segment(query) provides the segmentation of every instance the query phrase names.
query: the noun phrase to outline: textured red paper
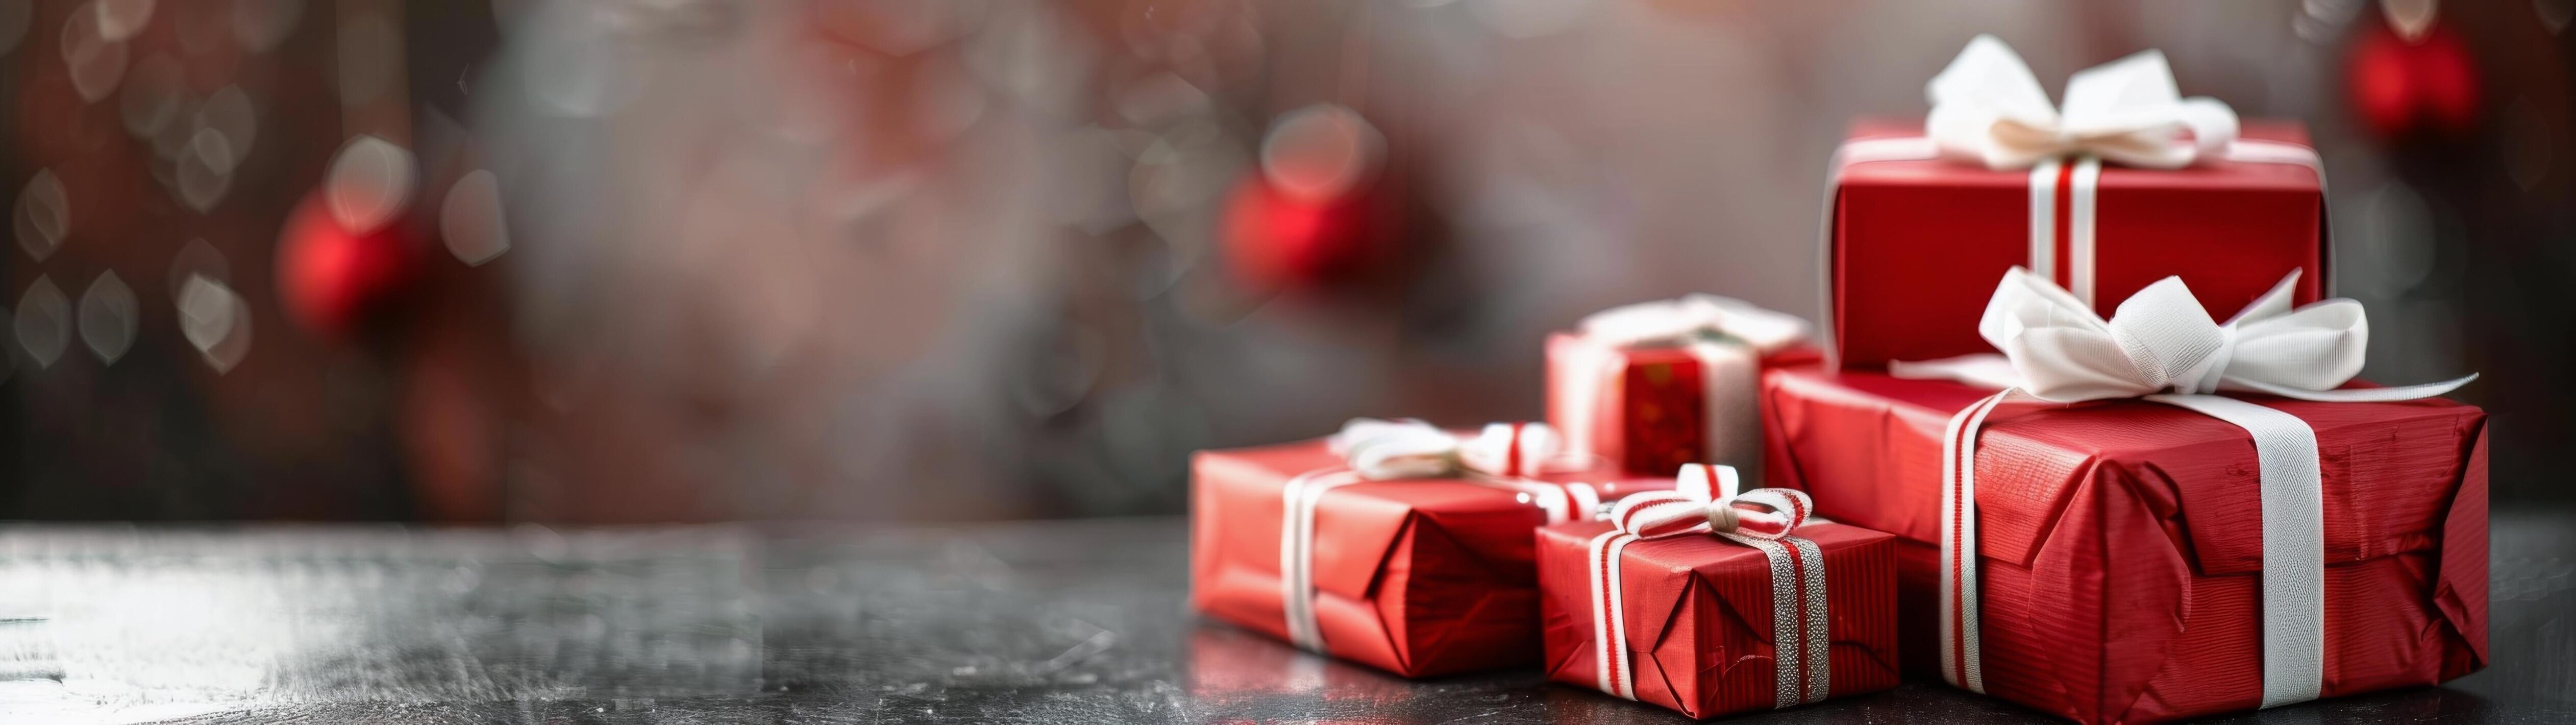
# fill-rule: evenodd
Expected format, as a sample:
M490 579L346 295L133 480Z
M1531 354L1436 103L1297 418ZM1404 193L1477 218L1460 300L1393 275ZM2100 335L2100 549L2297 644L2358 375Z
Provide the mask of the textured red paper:
M1615 351L1625 366L1593 400L1589 428L1576 430L1571 409L1578 404L1577 386L1603 386L1600 370L1587 368L1589 344L1575 333L1550 334L1547 344L1547 405L1549 421L1568 437L1586 442L1592 452L1628 472L1665 476L1687 463L1727 464L1758 473L1760 460L1727 461L1710 451L1706 366L1686 348L1670 345L1634 347ZM1820 365L1824 357L1819 349L1801 343L1762 356L1758 364L1762 370ZM1723 435L1743 435L1747 453L1760 450L1750 443L1762 434L1754 424L1744 431L1718 431Z
M1452 479L1358 483L1329 490L1318 502L1312 551L1316 614L1326 648L1334 655L1408 677L1535 664L1539 659L1537 592L1532 556L1533 529L1546 523L1542 512L1515 492ZM1192 604L1198 611L1285 640L1280 541L1284 483L1299 474L1340 464L1321 440L1195 454L1192 477ZM1538 477L1547 481L1596 481L1605 501L1637 491L1671 489L1672 479L1622 479L1607 471Z
M1629 651L1637 699L1701 718L1730 713L1772 709L1775 705L1772 577L1767 558L1757 549L1707 534L1632 542L1620 553ZM1826 523L1799 528L1797 535L1816 541L1825 561L1829 640L1829 698L1889 689L1899 683L1894 537L1855 526ZM1538 566L1549 678L1598 690L1588 542L1612 528L1606 521L1552 525L1539 530Z
M1875 370L1891 360L1927 360L1991 351L1976 331L1978 317L2008 268L2029 265L2030 175L2028 171L1997 171L1946 160L1851 163L1842 167L1831 216L1831 320L1843 367ZM2319 299L2328 282L2321 181L2309 168L2293 164L2212 161L2181 170L2142 170L2105 164L2099 179L2096 217L2096 302L2106 316L2115 305L2154 281L2179 274L2211 314L2223 319L2268 290L2293 268L2305 270L2292 298L2295 305ZM2295 123L2247 122L2243 138L2305 144L2307 134ZM1863 123L1855 128L1853 139L1920 135L1921 124ZM2057 216L2063 240L2067 195L2059 192Z
M2083 722L2147 722L2253 708L2261 700L2260 511L2254 444L2241 428L2183 409L2139 400L2076 404L2008 403L1988 419L1976 457L1984 616L1982 652L1987 693ZM2316 429L2322 463L2326 573L2324 697L2442 682L2483 668L2487 649L2487 495L2484 411L2446 400L2381 403L2312 403L2254 395L2252 401L2296 415ZM1937 632L1941 435L1950 416L1990 392L1948 382L1895 379L1882 374L1785 371L1766 375L1764 408L1771 449L1769 485L1807 489L1826 517L1892 532L1906 540L1899 553L1907 673L1939 680Z

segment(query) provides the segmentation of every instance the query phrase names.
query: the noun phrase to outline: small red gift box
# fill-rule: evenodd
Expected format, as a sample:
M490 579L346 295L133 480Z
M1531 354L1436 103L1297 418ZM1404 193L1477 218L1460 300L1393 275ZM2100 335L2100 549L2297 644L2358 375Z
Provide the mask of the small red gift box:
M1668 708L1696 718L1784 707L1891 688L1898 683L1894 537L1855 526L1827 523L1805 525L1769 538L1710 534L1707 524L1688 520L1625 525L1619 523L1664 507L1685 518L1699 518L1704 502L1686 502L1676 494L1647 494L1622 505L1612 521L1572 522L1539 529L1538 566L1549 678ZM1654 527L1687 524L1688 529L1657 535Z
M1196 453L1192 471L1192 605L1202 613L1312 649L1410 677L1536 664L1539 656L1537 589L1532 560L1534 529L1549 522L1593 518L1599 502L1637 491L1670 488L1670 479L1625 479L1608 470L1531 474L1506 480L1470 477L1361 480L1323 440ZM1299 511L1298 498L1312 521L1302 540L1288 514ZM1300 580L1308 584L1302 601L1290 595Z
M1986 421L1974 457L1981 596L1983 691L2083 722L2147 722L2253 708L2265 697L2261 460L2245 429L2199 412L2138 399L2071 404L2007 403ZM2485 415L2479 408L2437 399L2396 402L2314 402L2248 395L2258 405L2292 415L2313 429L2322 483L2323 625L2319 697L2447 681L2483 667L2487 656L2487 487ZM1957 383L1851 372L1781 371L1766 375L1764 408L1771 449L1770 484L1809 491L1827 516L1897 534L1907 673L1920 677L1943 677L1941 578L1944 437L1953 416L1994 392Z
M1823 354L1807 341L1805 321L1724 298L1695 295L1681 300L1633 305L1590 316L1580 330L1550 334L1546 345L1548 422L1566 435L1569 452L1603 458L1626 471L1661 474L1687 463L1736 465L1758 479L1762 447L1758 412L1759 376L1764 369L1818 365Z
M1833 164L1834 194L1827 215L1826 268L1832 329L1840 366L1873 370L1890 361L1930 360L1989 351L1975 325L1997 277L2017 265L2054 281L2107 316L2112 305L2165 276L2182 276L2208 310L2237 310L2269 289L2288 269L2304 270L2292 299L2298 305L2319 299L2328 279L2321 178L2302 128L2294 123L2248 122L2228 153L2179 170L2140 169L2080 159L2042 162L2030 169L1997 170L1937 157L1920 124L1859 123Z

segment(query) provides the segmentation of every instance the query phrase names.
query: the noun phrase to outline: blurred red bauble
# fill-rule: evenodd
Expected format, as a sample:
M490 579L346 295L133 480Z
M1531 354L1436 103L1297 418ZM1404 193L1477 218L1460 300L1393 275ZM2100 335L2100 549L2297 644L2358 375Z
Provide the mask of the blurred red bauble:
M2430 27L2421 38L2410 41L2384 25L2369 25L2355 42L2347 67L2348 93L2355 112L2366 127L2384 140L2400 139L2425 132L2455 135L2471 131L2478 122L2480 101L2479 78L2466 41L2444 26Z
M276 253L276 279L281 300L290 316L307 331L326 338L344 337L393 300L408 281L413 263L411 246L402 238L400 223L378 223L371 231L354 231L338 219L319 192L306 199L290 216L281 235Z
M2462 134L2473 130L2478 121L2481 96L2476 68L2467 44L2459 35L2444 28L2436 28L2414 48L2414 83L2425 117L2435 129L2452 134Z
M2347 69L2348 94L2355 112L2372 132L2384 138L2402 134L2413 123L2414 103L2407 45L2388 29L2375 26L2363 31L2353 48Z
M1236 281L1260 290L1303 289L1343 279L1367 267L1380 253L1378 240L1387 236L1379 218L1374 218L1379 175L1384 156L1384 138L1362 116L1346 107L1327 103L1298 108L1277 117L1260 146L1260 169L1236 185L1225 202L1220 233Z
M1369 201L1364 195L1308 197L1281 191L1256 174L1237 184L1228 197L1222 216L1221 237L1234 281L1261 290L1306 289L1343 279L1365 268L1374 254Z

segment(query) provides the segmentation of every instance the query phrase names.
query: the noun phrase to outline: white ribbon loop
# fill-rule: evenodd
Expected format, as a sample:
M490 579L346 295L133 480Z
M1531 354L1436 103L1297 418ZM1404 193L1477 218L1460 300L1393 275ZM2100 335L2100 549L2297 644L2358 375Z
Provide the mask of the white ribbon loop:
M1812 511L1812 501L1802 492L1790 489L1765 488L1730 497L1727 505L1710 508L1707 518L1714 532L1776 541L1787 538L1807 521Z
M1611 347L1630 347L1654 344L1682 344L1708 337L1726 337L1740 340L1762 352L1771 352L1809 338L1808 322L1795 316L1767 309L1737 299L1703 294L1692 294L1676 299L1633 304L1610 309L1585 317L1579 325L1583 337Z
M1454 473L1458 467L1456 455L1460 443L1452 436L1423 421L1408 419L1393 421L1362 418L1349 421L1340 431L1327 439L1329 450L1347 461L1350 468L1364 478L1374 480L1442 477Z
M1351 469L1370 481L1453 477L1469 473L1500 477L1520 477L1546 472L1564 472L1586 468L1586 461L1566 455L1563 436L1546 423L1489 423L1476 438L1463 440L1426 422L1413 419L1391 421L1365 418L1350 420L1341 431L1327 439L1329 450L1346 459Z
M2053 104L2029 67L2006 43L1990 35L1979 35L1926 88L1932 107L1925 130L1945 156L1969 160L1995 170L2027 169L2044 160L2076 154L2090 154L2123 165L2161 169L2180 168L2221 153L2239 135L2238 117L2227 104L2209 97L2181 98L2164 55L2148 50L2074 74L2068 82L2063 107ZM2185 130L2194 136L2190 144L2178 143Z

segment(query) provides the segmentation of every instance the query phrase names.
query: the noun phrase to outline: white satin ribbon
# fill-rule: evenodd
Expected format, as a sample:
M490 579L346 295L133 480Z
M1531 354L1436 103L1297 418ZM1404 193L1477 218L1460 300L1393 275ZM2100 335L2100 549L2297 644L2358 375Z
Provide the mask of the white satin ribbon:
M2272 408L2211 393L2223 391L2251 392L2319 402L2396 401L2438 396L2474 380L2476 376L2400 388L2338 389L2363 367L2368 328L2361 304L2348 299L2327 300L2295 309L2288 304L2297 270L2225 323L2213 321L2178 277L2159 280L2122 303L2107 322L2065 290L2017 267L2007 273L1984 313L1978 329L2004 356L1983 355L1920 363L1891 363L1889 372L1896 377L1950 379L2005 388L1953 416L1944 440L1942 647L1945 679L1982 694L1974 464L1977 432L1995 407L2017 392L2057 403L2135 397L2200 412L2246 429L2258 455L2263 540L2263 708L2309 700L2319 695L2323 675L2323 560L2322 477L2314 432L2303 420Z
M1590 582L1598 687L1606 693L1635 701L1633 666L1628 653L1623 575L1619 563L1624 547L1636 541L1709 532L1763 551L1772 576L1776 709L1820 701L1830 692L1830 650L1828 601L1821 551L1813 541L1792 535L1810 519L1813 507L1805 493L1789 489L1740 490L1740 476L1732 466L1692 464L1680 468L1675 491L1640 493L1622 500L1609 514L1615 528L1589 541L1587 567Z
M1590 483L1551 484L1532 480L1528 476L1586 468L1588 461L1563 454L1562 438L1546 423L1491 423L1472 439L1462 440L1421 420L1395 420L1353 419L1327 440L1328 448L1346 464L1300 474L1282 486L1283 514L1280 544L1283 610L1291 643L1317 653L1326 652L1314 610L1313 549L1316 507L1326 492L1345 486L1372 481L1448 478L1517 492L1521 500L1542 509L1547 523L1594 518L1598 512L1600 491Z
M1762 453L1751 432L1759 430L1758 383L1760 357L1809 340L1811 327L1804 319L1732 298L1695 293L1677 299L1625 305L1589 315L1578 324L1582 355L1573 365L1595 373L1579 379L1565 395L1563 421L1573 437L1568 449L1578 455L1596 455L1601 399L1616 389L1627 364L1621 350L1660 345L1680 347L1702 365L1704 454L1706 460L1757 467Z

